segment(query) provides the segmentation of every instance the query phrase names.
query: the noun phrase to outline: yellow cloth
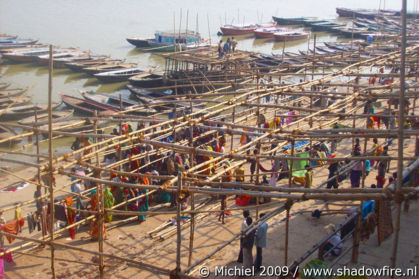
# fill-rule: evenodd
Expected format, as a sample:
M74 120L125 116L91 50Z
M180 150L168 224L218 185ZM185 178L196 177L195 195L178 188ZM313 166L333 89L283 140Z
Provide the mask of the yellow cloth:
M306 179L305 177L293 177L294 182L295 182L305 185Z
M19 205L15 210L15 221L17 219L21 219L21 208Z
M240 181L243 182L244 180L244 174L245 172L243 167L241 165L240 167L236 168L234 173L236 180L236 181Z
M305 175L305 182L304 187L307 188L311 188L312 184L313 175L313 171L311 170L309 171L307 171Z

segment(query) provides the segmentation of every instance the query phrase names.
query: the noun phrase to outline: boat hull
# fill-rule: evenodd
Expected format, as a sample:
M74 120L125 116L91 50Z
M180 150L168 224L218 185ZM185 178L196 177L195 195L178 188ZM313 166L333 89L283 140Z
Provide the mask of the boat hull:
M234 28L224 27L220 27L221 31L222 31L223 35L238 35L253 34L256 28L257 27L251 28Z
M141 48L150 47L149 40L153 40L151 39L146 39L130 38L125 39L131 44L137 47Z
M255 31L254 31L254 34L256 38L272 38L274 37L274 33L272 32Z
M288 41L303 40L308 38L308 34L300 35L274 35L275 41Z

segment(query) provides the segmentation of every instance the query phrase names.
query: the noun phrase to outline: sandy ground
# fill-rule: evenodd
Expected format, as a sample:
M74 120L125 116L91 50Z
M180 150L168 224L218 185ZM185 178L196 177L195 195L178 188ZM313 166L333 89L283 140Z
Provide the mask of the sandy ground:
M174 210L172 215L161 215L147 218L146 222L140 224L136 221L118 227L114 227L119 221L114 221L112 225L113 229L108 230L103 252L111 254L131 258L171 269L175 268L176 248L176 235L162 241L149 238L147 233L175 215ZM293 216L290 221L289 238L288 264L300 256L325 235L324 226L330 223L339 224L345 219L345 214L340 214L323 216L319 219L312 218L310 212ZM241 211L232 211L232 216L226 217L226 224L222 225L218 220L215 213L209 215L196 224L192 263L208 254L240 231L241 221ZM31 256L14 254L15 264L6 264L6 278L47 278L51 275L50 260L41 256L50 256L50 251L47 247L30 251ZM98 278L98 267L88 263L97 263L97 257L92 255L71 250L65 250L58 248L55 256L65 260L56 262L56 270L57 278ZM272 218L268 222L268 247L264 249L263 264L267 266L282 266L284 262L285 212ZM105 278L167 278L164 276L107 258L105 262ZM239 241L237 240L201 264L213 271L216 266L242 266L236 262L239 249ZM291 210L291 214L302 210L323 209L334 209L349 208L359 204L359 202L340 202L307 201L296 203ZM59 242L91 250L98 251L98 242L90 241L86 225L79 229L74 240L69 239L68 233L64 233L62 237L58 238ZM36 186L31 185L17 192L0 193L0 203L2 207L12 205L20 201L31 200ZM183 229L182 234L181 262L183 269L187 268L189 240L189 229ZM313 185L317 185L327 179L328 172L327 165L315 172ZM351 139L345 139L338 145L338 154L347 155L351 149ZM405 156L412 156L414 148L414 139L405 140ZM18 176L29 177L36 171L26 168L13 172ZM3 175L3 185L7 185L18 179L8 175ZM375 182L376 169L366 179L366 187ZM23 216L30 211L34 211L34 206L22 208ZM13 211L9 211L4 215L8 221L13 218ZM395 155L397 151L395 143L390 148L390 154ZM340 184L340 187L349 188L349 179ZM392 162L390 172L396 171L396 162ZM87 264L79 264L68 261L75 260L86 262ZM23 244L17 239L10 247ZM26 225L23 230L23 235L29 235ZM286 186L287 180L283 179L279 186ZM229 200L229 206L235 207L233 200ZM40 233L32 233L30 237L38 237ZM263 162L264 166L269 166L270 162ZM197 269L192 275L199 276ZM255 218L255 209L250 212ZM246 172L250 172L247 165ZM220 204L217 200L213 204ZM252 254L256 255L256 248ZM62 194L58 198L66 195Z

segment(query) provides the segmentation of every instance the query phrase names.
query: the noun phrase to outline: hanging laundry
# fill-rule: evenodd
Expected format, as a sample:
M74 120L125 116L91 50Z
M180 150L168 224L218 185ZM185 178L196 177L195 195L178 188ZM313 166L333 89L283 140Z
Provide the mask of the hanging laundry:
M27 216L27 221L28 225L29 233L32 233L35 229L36 224L35 223L34 218L32 213L28 213Z
M45 228L44 235L47 235L48 231L49 231L47 221L48 213L47 215L48 207L49 206L45 205L42 207L41 216L42 226Z
M11 252L7 253L6 253L2 256L0 256L0 259L4 259L7 263L12 263L14 262L13 257ZM6 248L0 248L0 253L7 252L8 249Z
M64 206L62 205L54 205L54 210L55 210L54 214L54 218L57 220L65 222L67 222L66 210Z
M7 233L17 235L20 231L24 224L24 220L22 217L21 219L17 219L2 226L0 226L0 230L4 230ZM13 242L15 238L11 237L12 236L7 236L9 243L11 243Z

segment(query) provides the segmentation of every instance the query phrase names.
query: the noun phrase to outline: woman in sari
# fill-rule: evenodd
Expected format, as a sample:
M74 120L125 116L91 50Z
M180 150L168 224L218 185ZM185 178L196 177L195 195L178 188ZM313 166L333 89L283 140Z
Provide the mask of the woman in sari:
M138 201L138 211L141 212L145 212L149 210L149 196L147 195L147 196L139 198ZM143 185L149 185L149 181L147 177L142 177L141 180L142 180L141 183ZM146 219L146 215L139 215L138 218L139 222L144 222ZM148 191L148 189L142 189L140 193L142 195L147 194ZM149 171L145 174L150 175L151 175Z
M92 240L97 240L98 238L99 227L98 220L99 219L95 218L91 221L89 229L89 233L91 236ZM97 211L98 201L98 195L96 191L97 190L92 190L91 193L92 194L90 202L90 210L93 211ZM105 236L105 225L104 227L104 238Z
M113 195L108 187L105 188L103 199L104 197L104 207L106 208L110 208L114 206L115 200ZM104 215L104 219L106 223L107 223L112 221L112 215L111 213L107 213Z

